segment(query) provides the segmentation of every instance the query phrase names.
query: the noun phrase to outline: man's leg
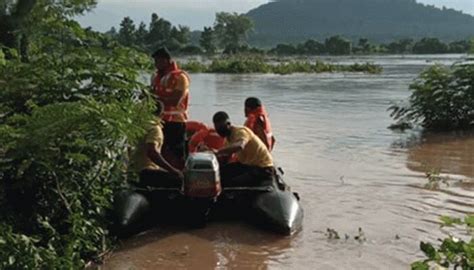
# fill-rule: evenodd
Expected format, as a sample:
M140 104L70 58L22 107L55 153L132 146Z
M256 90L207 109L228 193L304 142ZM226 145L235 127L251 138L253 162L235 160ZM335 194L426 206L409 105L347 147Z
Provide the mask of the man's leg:
M254 166L250 166L239 163L230 163L221 168L221 173L222 185L225 187L237 187L239 186L243 187L252 186L264 186L272 184L275 173L273 167L263 168L258 167Z
M225 165L221 169L221 174L222 186L226 187L249 186L254 180L254 177L252 177L252 173L253 167L242 164L238 162L233 162Z
M166 171L160 170L150 170L146 169L141 171L139 175L140 179L139 186L142 187L153 187L174 188L181 188L182 183L177 177L173 175Z
M171 164L179 169L183 168L184 164L186 144L186 127L185 123L173 122L166 122L163 129L164 137L163 151L168 154L172 154L172 157L166 155L165 157Z

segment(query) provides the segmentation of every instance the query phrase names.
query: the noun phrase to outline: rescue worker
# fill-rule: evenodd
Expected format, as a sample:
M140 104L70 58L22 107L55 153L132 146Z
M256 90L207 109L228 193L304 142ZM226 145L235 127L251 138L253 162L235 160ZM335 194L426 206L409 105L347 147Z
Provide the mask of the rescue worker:
M163 110L163 106L161 102L157 102L156 119L151 123L148 131L144 138L138 144L133 154L131 162L132 167L139 175L139 186L144 187L148 186L161 187L181 187L183 178L183 173L171 165L162 155L161 150L164 142L164 138L162 130L161 117Z
M224 112L217 112L213 117L214 126L216 131L220 136L225 138L225 146L219 150L215 152L218 157L229 157L236 153L237 161L222 166L221 171L221 178L223 186L258 186L268 181L272 181L275 171L272 157L269 151L265 145L249 128L245 127L233 126L230 121L228 114Z
M246 121L244 125L253 131L262 141L270 152L272 150L275 144L275 138L272 133L271 124L267 113L261 101L257 98L253 97L250 97L245 100L245 116L247 117Z
M177 65L171 58L169 51L165 48L160 48L152 54L157 71L152 81L153 90L159 101L162 101L164 105L164 110L162 119L164 123L163 131L164 135L164 140L163 149L167 152L174 156L176 162L171 162L177 166L182 167L184 163L186 144L186 121L188 117L187 113L189 101L189 91L190 79L188 74L180 69Z

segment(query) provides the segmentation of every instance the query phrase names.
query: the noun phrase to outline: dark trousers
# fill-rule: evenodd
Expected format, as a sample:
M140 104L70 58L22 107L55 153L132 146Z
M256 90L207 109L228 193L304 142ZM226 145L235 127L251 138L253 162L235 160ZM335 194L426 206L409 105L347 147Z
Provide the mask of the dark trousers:
M179 178L172 174L166 171L160 170L156 170L146 169L139 172L139 182L138 186L143 188L150 187L176 188L181 188L182 184Z
M186 153L186 124L178 122L165 122L163 129L164 139L163 148L165 149L174 155L176 159L184 160Z
M245 165L241 163L236 162L234 163L230 163L223 166L220 171L221 173L221 179L223 187L239 187L260 186L268 184L271 184L275 171L273 167L265 167L265 168L254 166Z

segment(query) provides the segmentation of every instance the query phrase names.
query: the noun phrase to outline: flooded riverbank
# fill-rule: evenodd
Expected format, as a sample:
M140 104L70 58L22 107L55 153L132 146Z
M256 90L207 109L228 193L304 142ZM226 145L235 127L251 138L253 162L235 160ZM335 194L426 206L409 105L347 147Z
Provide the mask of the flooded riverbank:
M418 131L400 133L386 129L392 122L387 111L390 103L404 99L409 95L408 86L423 68L435 62L450 64L459 60L459 56L418 56L414 57L370 57L370 61L383 66L384 72L379 75L353 74L297 74L285 76L275 75L224 75L192 74L190 117L210 124L212 115L216 110L227 110L234 123L244 123L243 102L248 95L261 97L269 112L277 140L274 157L285 170L285 180L300 194L305 212L304 230L293 237L276 236L244 224L214 223L201 230L187 230L183 228L157 228L140 236L125 241L104 265L104 269L376 269L407 269L410 263L421 257L419 241L434 241L446 233L439 228L439 215L461 216L474 212L474 183L464 179L474 178L474 135L470 133L424 134ZM436 170L450 177L449 186L443 185L436 191L424 188L426 182L425 171ZM340 233L341 239L327 239L327 227ZM368 59L340 58L337 62L360 62ZM365 241L353 239L360 234L359 227L364 235Z

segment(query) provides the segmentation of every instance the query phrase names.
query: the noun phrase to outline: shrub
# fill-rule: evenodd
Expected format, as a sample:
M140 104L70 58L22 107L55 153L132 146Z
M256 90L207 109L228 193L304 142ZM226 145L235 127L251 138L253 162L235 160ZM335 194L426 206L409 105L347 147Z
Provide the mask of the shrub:
M441 130L469 129L474 127L474 65L462 65L449 68L438 65L431 67L424 71L410 87L412 93L407 104L397 104L390 107L392 117L399 122L404 122L417 124L421 124L423 128Z
M139 81L141 71L146 65L147 57L132 50L118 46L99 34L86 31L71 21L64 24L55 24L40 40L35 42L34 51L28 62L22 62L18 59L5 60L0 67L0 160L0 269L82 269L87 260L96 259L110 246L112 239L107 231L108 223L107 212L111 205L113 194L127 182L127 157L129 146L134 144L144 134L146 125L152 118L153 103L147 93L149 89Z
M441 220L445 226L451 226L455 224L464 225L471 234L471 239L467 241L450 236L442 240L440 246L436 247L430 243L420 242L420 248L428 259L412 263L411 268L414 270L426 270L430 269L430 264L435 264L442 267L467 270L474 268L474 238L472 238L472 230L474 227L474 216L468 216L463 220L457 218L445 217L441 217Z

